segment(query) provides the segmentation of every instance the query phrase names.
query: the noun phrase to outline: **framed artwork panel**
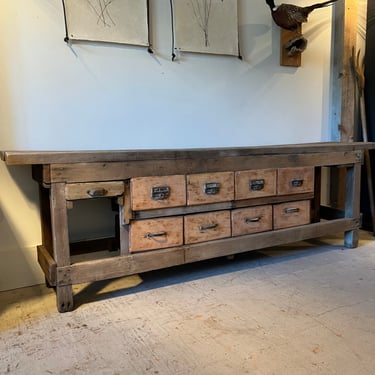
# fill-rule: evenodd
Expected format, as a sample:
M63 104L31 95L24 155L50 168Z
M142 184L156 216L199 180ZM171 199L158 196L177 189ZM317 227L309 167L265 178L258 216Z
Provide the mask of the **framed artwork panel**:
M66 24L67 38L74 40L96 41L117 43L146 46L149 46L148 7L148 0L63 0Z
M237 7L237 0L174 0L173 6L175 25L175 50L205 53L231 55L239 56L238 20Z

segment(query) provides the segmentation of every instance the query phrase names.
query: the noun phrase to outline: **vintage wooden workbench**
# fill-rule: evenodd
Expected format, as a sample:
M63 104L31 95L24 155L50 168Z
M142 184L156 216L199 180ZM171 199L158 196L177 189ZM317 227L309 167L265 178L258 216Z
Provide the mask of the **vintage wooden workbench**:
M72 285L112 278L283 244L340 232L344 233L345 246L357 247L360 222L360 177L364 151L375 146L371 143L317 143L263 147L177 150L51 152L36 152L4 151L0 157L9 165L32 165L33 177L39 184L42 233L42 243L38 248L38 260L48 284L56 289L58 311L64 312L73 310ZM69 211L76 200L110 199L118 218L114 223L116 236L106 240L94 238L81 244L72 244L69 234ZM321 201L322 169L335 167L346 170L344 208L340 210L323 207ZM103 250L103 243L110 249L109 256L99 259L75 260L74 253L78 248L82 253Z

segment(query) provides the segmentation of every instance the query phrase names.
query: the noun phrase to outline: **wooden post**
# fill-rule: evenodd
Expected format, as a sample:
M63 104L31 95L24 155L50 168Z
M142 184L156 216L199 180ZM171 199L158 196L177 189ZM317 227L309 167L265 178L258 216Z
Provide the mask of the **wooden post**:
M345 209L345 218L353 218L358 220L358 228L359 228L360 214L360 185L361 167L361 163L355 163L354 166L347 168L346 179L346 186ZM358 246L359 236L359 229L354 229L347 232L345 232L345 237L344 241L346 247L350 248L354 248Z
M57 272L59 272L59 267L70 266L70 250L69 246L68 223L67 208L65 196L65 183L53 183L51 186L50 200L53 250L54 259L57 266ZM73 297L72 284L60 286L57 282L56 288L57 302L57 307L59 312L65 312L73 310Z
M358 5L356 0L347 0L335 2L333 20L334 24L333 29L333 71L332 94L332 125L333 139L345 142L351 142L355 140L355 87L356 83L352 70L351 63L352 47L356 48L357 33Z

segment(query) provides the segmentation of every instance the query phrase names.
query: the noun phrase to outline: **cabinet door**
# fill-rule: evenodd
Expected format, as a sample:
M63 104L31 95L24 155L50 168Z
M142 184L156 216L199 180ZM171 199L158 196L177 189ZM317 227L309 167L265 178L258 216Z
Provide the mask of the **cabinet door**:
M291 227L308 224L310 223L310 204L311 204L309 200L302 201L290 202L279 204L274 205L274 229L279 229Z
M300 168L282 168L278 169L277 186L277 191L278 195L283 195L303 193L314 192L314 167L302 167Z
M179 246L183 244L183 221L182 217L175 217L171 218L162 218L146 220L133 221L130 226L129 241L129 251L134 252Z
M131 209L135 211L140 210L156 209L182 206L186 205L186 180L184 175L174 175L172 176L157 176L132 178L130 183L131 205Z
M193 174L187 176L187 201L188 205L195 205L212 203L230 201L234 199L234 172L220 172L218 173Z
M230 211L220 211L218 212L213 212L200 214L188 215L184 217L185 244L189 244L223 238L231 236Z
M264 169L262 170L239 171L235 173L235 199L240 200L261 197L276 195L276 185L277 169Z
M273 221L272 220L272 205L267 205L265 206L261 206L238 209L232 211L232 236L238 236L260 232L272 230Z

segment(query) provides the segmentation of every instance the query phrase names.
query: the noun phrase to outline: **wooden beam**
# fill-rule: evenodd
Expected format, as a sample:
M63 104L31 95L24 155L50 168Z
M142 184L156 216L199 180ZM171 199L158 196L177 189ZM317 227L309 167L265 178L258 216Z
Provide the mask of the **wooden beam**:
M344 0L336 3L334 7L333 24L333 71L332 94L332 133L333 139L345 142L353 142L356 136L355 125L355 88L356 82L352 71L350 57L351 59L352 49L356 47L357 33L358 5L356 0Z

